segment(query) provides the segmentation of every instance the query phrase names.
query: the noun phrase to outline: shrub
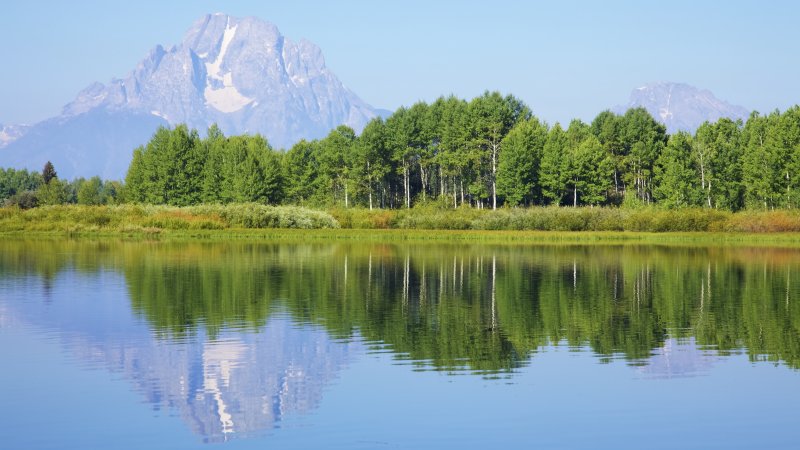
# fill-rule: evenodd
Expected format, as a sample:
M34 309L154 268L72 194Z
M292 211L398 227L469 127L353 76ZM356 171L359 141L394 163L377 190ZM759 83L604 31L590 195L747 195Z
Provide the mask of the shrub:
M29 209L34 208L38 206L38 198L35 192L31 191L20 191L5 200L3 206L10 207L17 207L21 209Z
M243 228L300 228L304 229L321 228L339 228L339 223L328 213L295 206L272 206L253 203L244 204L212 205L206 205L184 208L193 214L199 214L210 216L216 215L230 227Z

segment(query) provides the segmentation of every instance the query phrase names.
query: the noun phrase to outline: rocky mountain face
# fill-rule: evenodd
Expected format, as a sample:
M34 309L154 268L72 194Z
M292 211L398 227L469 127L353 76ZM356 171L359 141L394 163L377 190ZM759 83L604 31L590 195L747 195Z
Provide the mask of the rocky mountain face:
M678 83L659 82L648 84L633 90L627 105L614 108L618 113L622 113L629 108L643 107L657 120L666 125L668 134L678 131L694 132L703 122L708 121L714 122L723 117L746 120L750 112L744 107L730 104L717 98L709 90L702 90L686 84Z
M368 121L380 113L347 89L326 66L321 50L306 40L293 41L281 35L276 26L255 18L235 18L221 13L206 16L195 22L181 43L167 49L158 45L124 79L114 79L108 84L94 83L79 93L76 99L64 107L61 116L38 124L0 150L0 166L39 168L50 158L62 177L101 175L106 178L122 178L135 146L146 142L159 124L185 123L203 132L214 122L227 134L260 133L275 147L286 148L301 139L320 138L340 124L349 125L359 132Z

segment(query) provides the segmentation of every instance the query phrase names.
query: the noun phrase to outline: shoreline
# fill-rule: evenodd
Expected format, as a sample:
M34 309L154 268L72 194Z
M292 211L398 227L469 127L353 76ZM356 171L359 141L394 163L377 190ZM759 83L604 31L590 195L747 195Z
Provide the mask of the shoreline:
M393 229L254 229L231 228L222 230L171 230L123 231L102 230L0 231L0 239L53 239L64 238L80 240L111 239L142 241L248 241L267 242L272 241L317 243L336 242L470 244L522 245L633 245L772 247L800 248L800 233L747 233L725 232L670 232L652 233L648 232L540 231L476 230L415 230Z
M254 204L204 205L181 207L125 204L114 206L52 206L30 209L0 208L0 238L37 237L84 237L169 240L186 239L212 240L231 239L334 241L416 242L509 243L613 244L762 245L800 247L800 211L748 211L736 213L697 209L680 210L596 208L540 208L488 210L419 208L410 210L316 209L294 206L271 206Z

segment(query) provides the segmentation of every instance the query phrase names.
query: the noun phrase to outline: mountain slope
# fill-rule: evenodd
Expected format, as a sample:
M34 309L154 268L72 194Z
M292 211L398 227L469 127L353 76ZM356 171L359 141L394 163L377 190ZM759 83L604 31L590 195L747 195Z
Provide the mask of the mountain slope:
M94 83L79 93L74 101L65 106L61 116L37 124L22 137L10 142L0 152L0 166L39 168L50 158L63 177L102 175L107 178L122 178L135 146L145 143L159 124L186 123L202 132L214 122L227 134L260 133L275 147L287 147L301 139L320 138L340 124L347 124L358 131L379 112L364 102L348 89L326 68L321 49L304 39L296 42L282 36L274 25L255 18L237 18L221 14L202 17L189 29L181 43L167 49L158 45L124 79L114 79L108 84Z
M709 90L702 90L686 84L680 83L659 82L648 84L633 90L627 105L623 107L617 107L616 111L622 113L629 108L644 107L657 120L664 124L669 134L678 131L694 132L705 120L713 122L723 117L746 120L749 115L749 111L741 106L733 105L717 98Z

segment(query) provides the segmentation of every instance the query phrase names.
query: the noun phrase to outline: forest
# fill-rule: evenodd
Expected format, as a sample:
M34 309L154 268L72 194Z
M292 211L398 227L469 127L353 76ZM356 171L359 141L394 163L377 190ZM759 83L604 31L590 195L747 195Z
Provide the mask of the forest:
M745 123L724 118L712 123L706 122L693 134L679 132L671 135L643 108L630 109L622 115L604 110L589 123L574 119L565 127L558 123L550 125L537 118L525 103L513 96L489 91L469 101L451 96L400 108L386 118L374 118L358 136L351 127L339 126L322 139L298 142L288 150L273 149L263 136L226 136L213 124L204 138L184 125L158 129L147 144L136 149L124 183L94 179L69 181L59 180L51 164L52 175L0 168L0 200L23 207L59 203L105 204L123 202L180 206L252 202L320 207L353 207L395 209L430 204L453 208L467 205L477 209L542 205L573 206L655 206L669 209L697 207L729 211L788 209L800 207L800 106L764 115L754 112Z

